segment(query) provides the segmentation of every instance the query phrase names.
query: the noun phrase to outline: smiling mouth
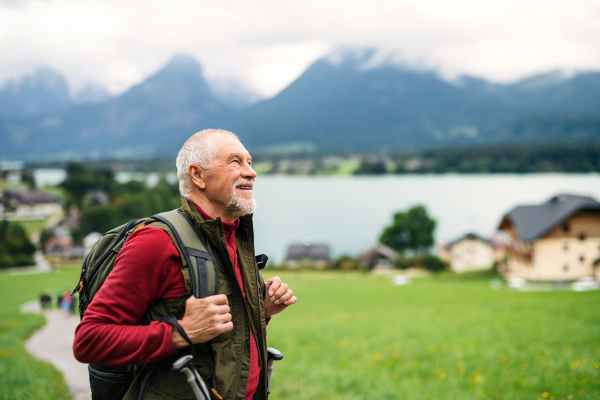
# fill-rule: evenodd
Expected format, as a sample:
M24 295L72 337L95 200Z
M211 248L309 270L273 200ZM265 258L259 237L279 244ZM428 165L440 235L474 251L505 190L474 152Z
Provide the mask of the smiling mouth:
M247 190L252 191L253 189L253 187L252 186L240 185L241 186L237 186L236 188L242 190Z

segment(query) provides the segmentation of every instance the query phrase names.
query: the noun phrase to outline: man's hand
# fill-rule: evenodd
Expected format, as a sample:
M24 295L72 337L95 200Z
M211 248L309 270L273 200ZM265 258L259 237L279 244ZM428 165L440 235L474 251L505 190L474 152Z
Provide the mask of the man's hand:
M223 294L219 294L201 299L192 296L186 301L184 317L178 321L183 329L194 344L207 342L222 333L232 330L233 328L232 318L228 304L227 296ZM172 329L172 338L174 346L177 349L190 345L179 333L176 329Z
M297 303L297 298L293 294L292 290L289 290L288 285L284 283L283 284L278 276L265 280L265 288L267 292L267 295L264 301L266 316L268 318L279 313L291 305Z

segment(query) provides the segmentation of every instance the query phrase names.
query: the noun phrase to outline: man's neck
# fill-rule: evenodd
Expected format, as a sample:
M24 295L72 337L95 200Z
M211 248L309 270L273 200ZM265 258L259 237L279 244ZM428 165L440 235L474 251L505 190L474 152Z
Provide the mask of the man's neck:
M207 214L214 218L219 217L222 221L232 223L236 221L240 217L237 215L233 215L229 212L223 207L210 202L206 197L199 195L195 193L191 193L187 198L194 203L199 207Z

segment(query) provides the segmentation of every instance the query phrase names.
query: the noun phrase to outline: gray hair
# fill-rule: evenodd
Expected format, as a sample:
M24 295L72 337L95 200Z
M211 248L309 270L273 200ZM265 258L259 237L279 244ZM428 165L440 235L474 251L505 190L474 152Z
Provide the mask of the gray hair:
M206 170L211 169L213 160L217 155L218 150L212 136L216 134L222 134L239 139L236 135L229 131L217 129L206 129L192 135L184 144L178 154L176 161L177 175L179 182L179 188L181 196L188 197L192 189L192 182L189 173L189 166L195 164Z

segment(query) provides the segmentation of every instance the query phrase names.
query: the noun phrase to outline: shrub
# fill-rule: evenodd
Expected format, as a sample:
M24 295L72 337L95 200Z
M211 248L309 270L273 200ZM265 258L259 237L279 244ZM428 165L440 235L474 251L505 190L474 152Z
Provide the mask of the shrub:
M446 267L446 265L442 260L435 256L431 255L426 255L421 258L420 263L422 267L430 271L436 272L443 271Z
M395 268L400 269L406 269L411 268L414 264L414 260L409 258L403 257L398 257L395 261L394 266Z
M358 265L356 261L352 258L346 255L342 255L333 265L333 269L352 270L358 269Z

